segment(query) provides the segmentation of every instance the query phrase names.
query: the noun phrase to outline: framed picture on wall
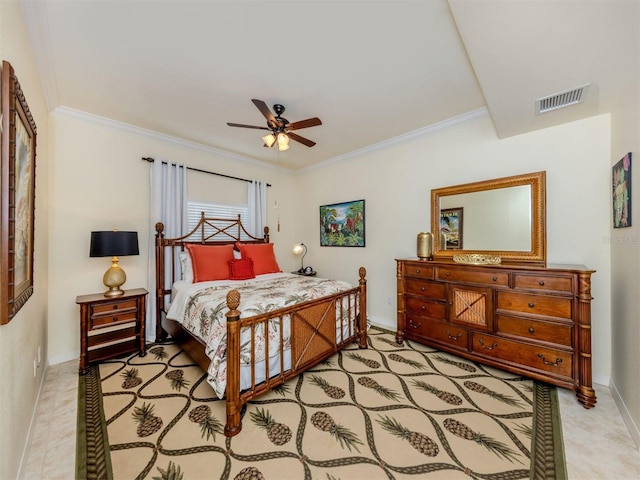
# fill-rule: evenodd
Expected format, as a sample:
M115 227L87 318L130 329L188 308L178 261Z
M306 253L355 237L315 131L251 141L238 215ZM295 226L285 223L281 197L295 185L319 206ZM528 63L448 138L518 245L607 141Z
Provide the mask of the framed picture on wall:
M440 219L439 224L441 239L440 245L445 245L446 249L463 249L463 207L458 208L448 208L440 210Z
M2 226L0 245L0 324L7 324L33 294L34 220L35 194L36 126L13 68L9 62L3 61L1 74L2 96L0 101L2 116L0 179L1 186L0 215Z
M320 246L365 247L365 200L357 200L346 202L320 206Z
M631 194L632 183L631 180L631 161L632 155L630 151L612 167L612 188L613 210L613 227L616 228L630 227L632 225Z

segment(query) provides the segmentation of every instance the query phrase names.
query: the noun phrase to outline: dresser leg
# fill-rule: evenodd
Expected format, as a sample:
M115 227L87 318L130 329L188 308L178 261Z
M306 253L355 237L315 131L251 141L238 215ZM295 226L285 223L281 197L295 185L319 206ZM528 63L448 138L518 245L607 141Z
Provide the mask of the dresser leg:
M577 400L582 404L584 408L589 409L595 407L596 401L596 396L595 391L592 387L579 386L576 392Z

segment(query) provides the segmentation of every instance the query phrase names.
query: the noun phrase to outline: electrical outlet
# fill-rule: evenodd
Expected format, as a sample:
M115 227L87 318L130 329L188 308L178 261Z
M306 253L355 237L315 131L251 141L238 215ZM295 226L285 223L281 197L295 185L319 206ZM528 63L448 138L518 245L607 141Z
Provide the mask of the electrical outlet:
M388 296L387 301L388 305L391 305L391 296Z
M33 377L36 378L37 376L37 370L38 366L37 363L37 359L34 359L33 364Z
M42 347L38 346L37 353L37 366L39 367L41 364L41 348Z

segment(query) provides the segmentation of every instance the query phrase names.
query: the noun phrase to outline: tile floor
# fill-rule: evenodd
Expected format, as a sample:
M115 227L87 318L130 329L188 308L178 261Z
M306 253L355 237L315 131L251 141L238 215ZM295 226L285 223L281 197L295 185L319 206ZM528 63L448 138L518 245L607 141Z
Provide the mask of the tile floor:
M635 446L618 410L608 387L595 384L598 400L595 408L586 410L576 401L573 391L558 389L569 480L640 480L640 450ZM70 480L75 478L75 454L77 399L77 360L48 367L39 405L39 411L21 478L27 480Z

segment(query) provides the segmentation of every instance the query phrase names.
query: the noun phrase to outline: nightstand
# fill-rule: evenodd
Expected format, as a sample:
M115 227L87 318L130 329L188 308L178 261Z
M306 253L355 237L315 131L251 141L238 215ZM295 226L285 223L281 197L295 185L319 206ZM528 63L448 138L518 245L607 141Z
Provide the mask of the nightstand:
M102 293L77 296L76 302L80 307L80 334L81 346L79 372L83 374L87 372L89 363L114 357L137 350L141 356L145 356L145 314L147 290L140 288L125 291L123 295L116 297L105 297Z

